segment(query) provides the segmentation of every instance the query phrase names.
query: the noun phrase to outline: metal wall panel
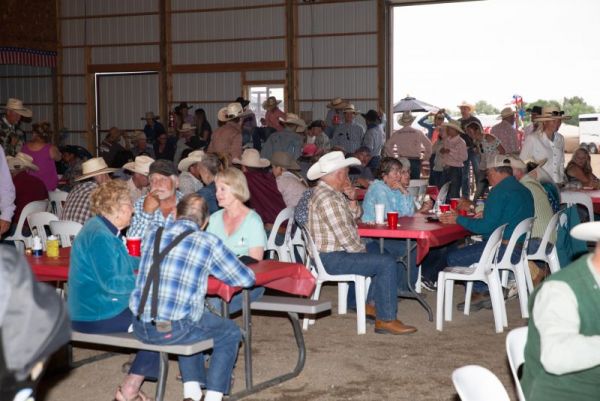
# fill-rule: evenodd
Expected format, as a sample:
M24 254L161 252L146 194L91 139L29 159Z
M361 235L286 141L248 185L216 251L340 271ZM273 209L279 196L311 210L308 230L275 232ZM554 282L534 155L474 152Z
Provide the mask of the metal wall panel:
M377 64L377 35L365 35L332 37L302 38L298 39L299 59L299 67L325 66L341 66L364 65L373 65Z
M71 17L84 15L86 11L87 6L86 1L78 0L60 0L61 9L60 16L65 17Z
M83 74L87 71L85 70L84 57L84 49L80 48L71 48L67 49L62 49L62 74Z
M29 103L52 103L52 78L47 75L52 75L52 70L48 68L25 66L16 65L14 66L8 66L2 65L0 69L0 99L6 99L10 97L14 97L23 100L26 105ZM24 78L19 78L18 75L24 75ZM3 76L10 76L4 79Z
M66 17L81 17L85 15L121 14L126 13L151 12L158 12L158 0L82 0L61 0L61 16Z
M173 97L174 101L196 100L211 100L226 101L229 99L233 100L241 94L240 74L236 72L231 73L209 73L187 74L173 74Z
M159 90L158 73L153 74L104 75L98 77L98 96L99 100L98 111L100 130L106 130L113 126L123 129L140 129L144 126L139 119L148 111L153 111L157 114L159 108L158 95Z
M63 101L67 103L76 103L85 102L86 95L85 94L85 77L78 77L68 76L62 78L63 84Z
M144 15L142 16L134 16L91 19L87 19L87 44L93 44L133 43L148 42L159 42L159 15Z
M159 46L155 45L147 46L141 46L108 47L96 47L92 48L92 64L111 64L134 63L159 63Z
M261 5L284 4L284 0L203 0L200 2L197 0L172 0L171 5L172 10L200 9L221 8L240 7Z
M286 81L286 70L279 70L277 71L248 71L246 74L246 80L251 81L262 81L279 80Z
M313 34L342 33L362 32L377 31L377 5L375 0L368 2L361 2L334 4L329 3L323 4L315 4L298 7L298 27L300 35Z
M86 117L86 105L63 105L64 127L69 131L85 131L86 129L85 117Z
M317 102L299 102L299 112L312 112L312 119L317 120L319 119L324 120L326 116L329 109L325 108L328 102L322 101ZM377 110L377 101L355 101L353 103L357 109L362 113L366 113L370 109Z
M346 99L359 98L377 98L377 68L360 68L352 69L348 68L346 69L308 70L300 71L299 78L301 84L299 87L299 99L330 99L338 96Z
M85 38L85 20L63 20L61 23L61 38L63 46L68 46L83 45Z
M245 42L197 43L173 45L173 64L198 64L251 62L280 61L285 59L285 40L262 40L254 42Z

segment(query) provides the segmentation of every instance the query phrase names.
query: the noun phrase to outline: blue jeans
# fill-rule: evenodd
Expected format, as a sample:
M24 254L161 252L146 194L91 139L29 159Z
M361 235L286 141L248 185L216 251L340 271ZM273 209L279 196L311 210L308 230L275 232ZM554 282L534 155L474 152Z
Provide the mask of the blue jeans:
M332 275L341 274L356 274L371 277L371 284L367 296L367 302L374 301L376 308L377 319L388 321L397 319L397 298L398 268L395 259L391 256L387 254L380 254L377 244L370 243L376 245L367 247L368 253L351 253L343 251L327 252L320 253L321 260L327 272Z
M237 357L241 334L239 327L231 320L219 317L205 310L200 320L196 322L186 319L171 322L171 332L159 332L156 325L135 320L133 325L135 334L141 341L152 344L166 345L189 344L212 338L214 342L208 372L206 372L203 352L189 356L178 356L179 366L183 382L196 381L206 385L206 389L226 394L230 391L231 374Z
M72 321L72 326L73 330L84 333L95 334L117 333L121 332L125 333L135 319L134 319L129 307L118 315L112 318L96 321ZM143 376L147 379L154 380L158 377L159 361L159 354L156 352L141 350L137 352L128 374L135 374Z
M406 257L406 239L385 239L384 244L384 252L393 256L395 260ZM403 264L398 264L398 291L408 291L406 268ZM411 285L414 286L418 277L418 270L416 264L416 257L417 251L416 248L411 250L410 260L411 278Z

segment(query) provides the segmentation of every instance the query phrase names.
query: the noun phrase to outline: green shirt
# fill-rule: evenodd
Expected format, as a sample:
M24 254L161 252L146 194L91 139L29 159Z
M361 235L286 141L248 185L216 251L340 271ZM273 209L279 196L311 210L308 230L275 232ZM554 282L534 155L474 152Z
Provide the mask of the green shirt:
M207 232L214 234L222 240L228 248L234 252L238 256L249 256L249 248L261 247L266 248L267 240L263 223L259 215L255 211L250 210L236 231L229 235L226 233L223 220L223 216L224 210L219 210L211 215Z

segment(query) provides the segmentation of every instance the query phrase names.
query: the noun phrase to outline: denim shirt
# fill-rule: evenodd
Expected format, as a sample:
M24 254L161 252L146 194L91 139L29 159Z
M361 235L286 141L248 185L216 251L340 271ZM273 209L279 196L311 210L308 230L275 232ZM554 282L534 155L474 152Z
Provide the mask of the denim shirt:
M414 215L415 211L414 197L409 194L405 194L398 190L391 189L387 184L380 180L375 180L369 187L363 202L363 214L362 218L363 222L375 222L375 204L384 204L384 217L388 212L397 211L400 216L410 216Z

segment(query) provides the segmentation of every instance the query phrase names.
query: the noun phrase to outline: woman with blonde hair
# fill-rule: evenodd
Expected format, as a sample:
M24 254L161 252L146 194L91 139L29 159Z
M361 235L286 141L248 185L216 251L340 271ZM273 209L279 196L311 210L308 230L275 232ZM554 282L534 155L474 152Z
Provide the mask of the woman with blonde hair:
M593 173L591 163L591 157L587 149L583 148L578 148L574 153L565 170L565 174L568 182L571 183L576 182L580 183L582 187L591 187L597 190L600 186L600 181Z

